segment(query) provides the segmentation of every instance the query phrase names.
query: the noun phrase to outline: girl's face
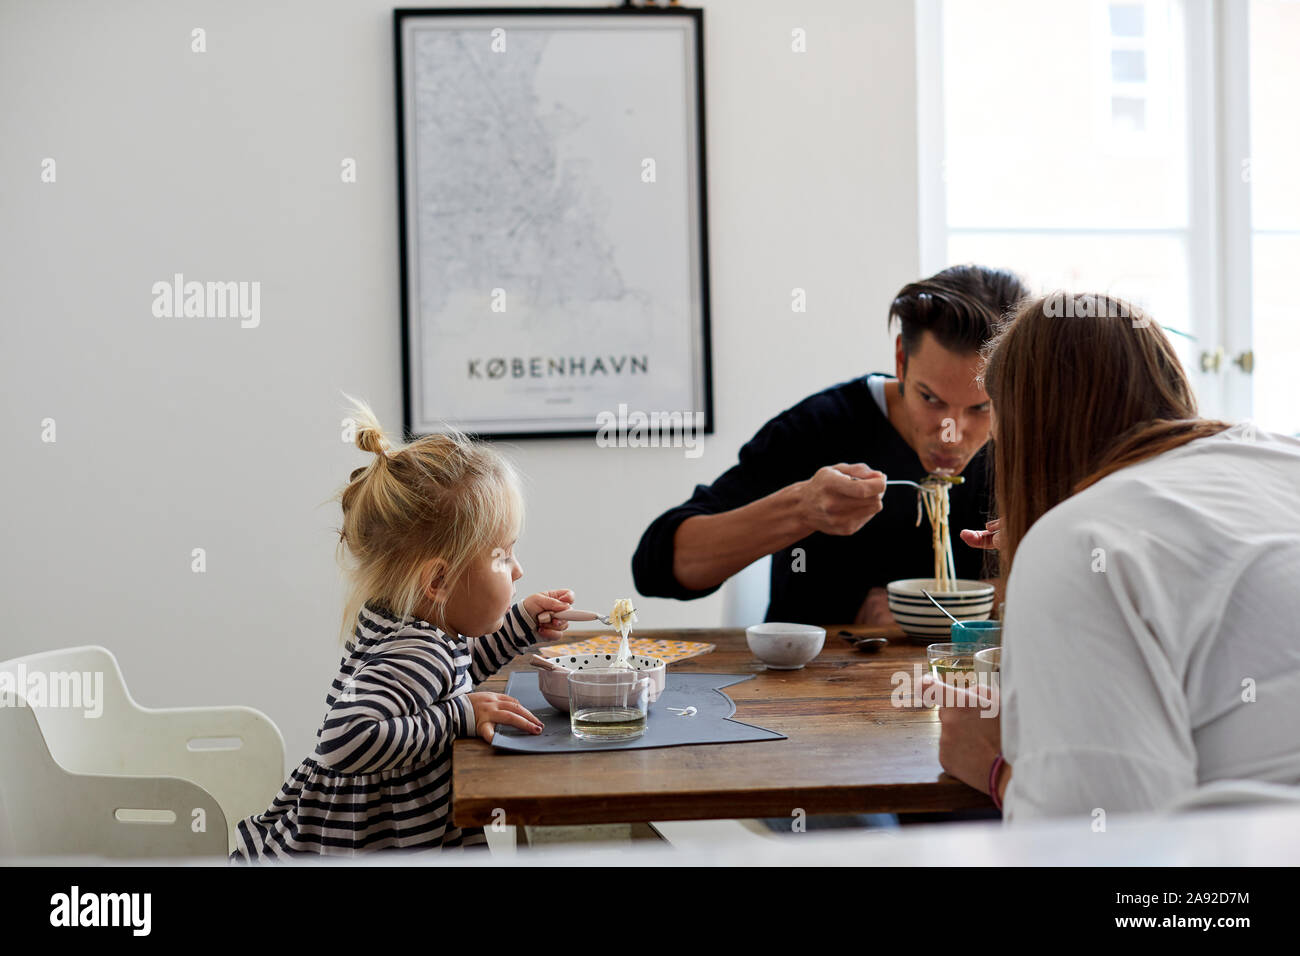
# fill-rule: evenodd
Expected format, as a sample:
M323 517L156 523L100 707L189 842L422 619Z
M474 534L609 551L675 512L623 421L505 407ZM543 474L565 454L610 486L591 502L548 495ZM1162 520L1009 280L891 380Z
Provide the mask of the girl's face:
M468 567L458 587L454 589L447 602L444 627L464 636L481 636L499 629L505 624L505 615L515 599L515 583L522 575L522 568L514 554L515 540L511 540L507 545L497 546Z

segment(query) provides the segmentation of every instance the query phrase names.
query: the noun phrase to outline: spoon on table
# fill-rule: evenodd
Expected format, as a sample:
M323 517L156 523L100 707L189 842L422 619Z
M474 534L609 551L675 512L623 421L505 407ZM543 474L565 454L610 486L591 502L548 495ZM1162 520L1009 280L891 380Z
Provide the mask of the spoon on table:
M855 649L870 653L876 653L889 643L886 637L863 637L855 635L848 631L840 631L838 635L854 645Z
M937 601L931 593L924 589L920 591L955 624L960 627L965 628L965 624L954 617L941 603Z

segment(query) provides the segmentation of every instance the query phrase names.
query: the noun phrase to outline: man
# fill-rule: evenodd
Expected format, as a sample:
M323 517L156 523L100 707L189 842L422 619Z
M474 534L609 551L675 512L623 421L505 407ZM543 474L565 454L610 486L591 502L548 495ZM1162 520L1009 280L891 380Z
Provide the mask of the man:
M990 338L1000 317L1030 291L1008 271L970 265L953 267L903 288L890 306L889 323L899 319L894 377L876 373L833 386L806 399L770 420L739 452L739 462L709 486L698 485L691 499L659 516L644 533L632 561L635 584L642 595L692 599L713 593L732 575L765 555L773 554L768 620L823 624L891 624L884 586L893 579L933 576L933 552L928 521L917 527L916 489L898 485L886 496L886 478L916 480L938 470L963 475L965 482L950 489L950 529L986 528L991 501L984 448L990 431L990 400L976 380L981 345ZM982 578L984 554L978 549L955 548L954 555L958 578Z

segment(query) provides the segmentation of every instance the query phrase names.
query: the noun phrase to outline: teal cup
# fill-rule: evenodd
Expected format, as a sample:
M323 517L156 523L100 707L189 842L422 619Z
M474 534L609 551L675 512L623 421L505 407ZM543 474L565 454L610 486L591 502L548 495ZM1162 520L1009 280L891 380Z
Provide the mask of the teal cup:
M978 643L988 645L1001 645L1001 621L984 620L982 621L968 621L952 624L950 630L952 642Z

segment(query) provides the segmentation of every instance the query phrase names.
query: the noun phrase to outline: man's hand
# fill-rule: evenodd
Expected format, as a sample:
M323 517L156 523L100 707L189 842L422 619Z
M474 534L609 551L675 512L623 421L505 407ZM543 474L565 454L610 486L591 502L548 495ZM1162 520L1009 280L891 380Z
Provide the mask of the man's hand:
M888 597L886 589L882 587L873 587L869 591L853 623L857 626L878 627L894 627L898 624L888 605Z
M466 695L474 711L475 732L490 744L498 724L512 726L536 734L542 733L543 723L529 711L516 699L504 694L488 692L474 692Z
M867 521L882 509L886 476L860 463L821 467L810 479L801 484L800 517L810 530L836 535L851 535L861 529Z

